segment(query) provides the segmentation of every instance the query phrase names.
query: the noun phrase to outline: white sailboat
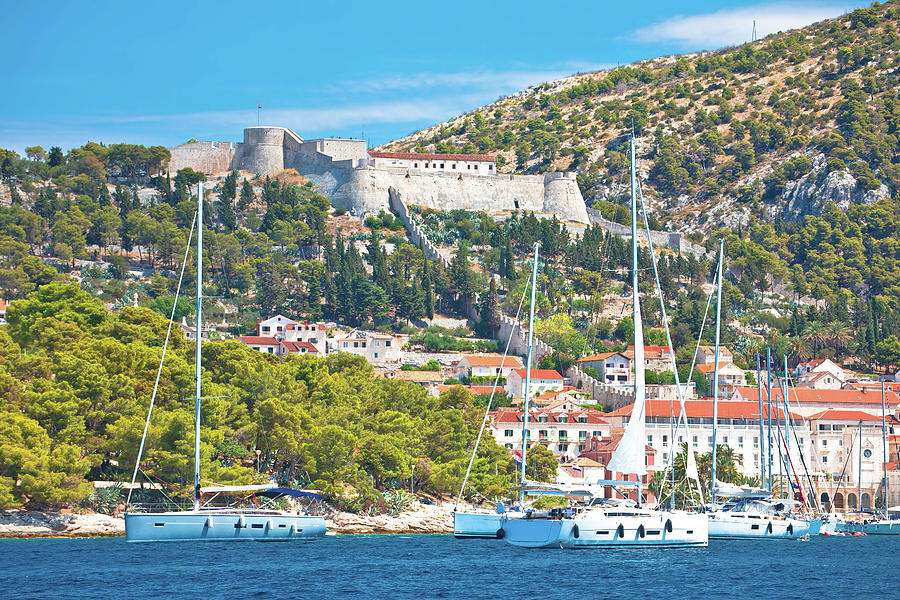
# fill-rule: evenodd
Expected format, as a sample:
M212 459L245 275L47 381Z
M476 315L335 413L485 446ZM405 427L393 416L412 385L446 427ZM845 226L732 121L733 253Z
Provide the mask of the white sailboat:
M601 548L706 546L708 542L707 520L705 515L675 511L665 512L641 507L641 477L646 473L645 454L646 447L644 353L642 325L638 289L636 181L634 140L632 136L631 143L632 276L634 328L635 403L625 432L607 467L609 471L635 476L635 481L601 480L595 484L611 487L636 486L638 500L597 498L571 504L568 508L543 512L529 511L524 517L503 519L502 537L513 546L534 548Z
M195 353L195 444L193 506L187 510L155 512L151 506L132 505L129 499L124 517L127 542L179 541L232 541L245 540L268 541L284 541L316 538L326 535L324 516L310 514L305 509L292 512L261 507L241 508L212 506L209 502L223 494L253 495L267 500L282 497L297 499L302 498L322 501L321 495L313 491L281 488L274 484L239 486L215 486L201 487L200 472L201 373L202 278L203 183L198 183L197 240L196 344ZM138 472L156 393L155 387L132 480L131 490ZM157 377L157 386L168 341L167 336ZM203 494L212 495L207 502L203 502Z

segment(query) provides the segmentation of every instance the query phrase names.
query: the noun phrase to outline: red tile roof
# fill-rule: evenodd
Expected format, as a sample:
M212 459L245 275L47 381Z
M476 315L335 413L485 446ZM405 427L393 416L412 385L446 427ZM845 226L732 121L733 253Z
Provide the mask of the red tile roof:
M580 424L609 425L608 421L602 418L600 412L595 410L587 409L551 413L538 410L529 411L529 427L532 424L541 425L549 423L560 423L560 417L566 416L567 420L565 424L578 424L578 417L587 417L587 422ZM524 412L511 409L505 410L501 409L492 415L494 423L521 423ZM547 417L547 423L541 423L537 421L537 417Z
M532 369L530 373L531 379L556 379L561 380L565 378L555 370L545 369ZM523 379L526 377L526 369L522 368L518 369L512 370Z
M417 160L452 160L465 161L488 162L495 162L495 157L491 155L479 154L447 154L425 153L403 152L391 152L369 151L369 155L374 158L388 158Z
M318 353L318 349L310 342L302 342L284 341L282 343L289 352L296 353L303 353L303 349L305 349L307 353Z
M272 345L276 346L280 343L273 337L269 336L239 336L241 341L248 345Z

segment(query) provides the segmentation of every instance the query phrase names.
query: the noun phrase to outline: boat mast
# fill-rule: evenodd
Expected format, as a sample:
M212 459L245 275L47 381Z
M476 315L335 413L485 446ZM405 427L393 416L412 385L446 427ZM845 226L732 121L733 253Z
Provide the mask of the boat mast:
M887 468L886 464L888 455L887 449L886 426L885 392L885 385L883 380L881 386L882 416L882 432L883 454L883 503L884 517L888 519L888 489Z
M790 419L788 402L787 361L787 357L785 354L784 359L784 376L782 381L783 393L784 415L785 429L784 433L785 445L785 470L789 485L791 482L791 472L787 465L790 463ZM787 491L785 497L791 498L794 494L787 495Z
M539 241L534 244L534 254L532 271L531 294L531 300L527 343L525 387L524 392L525 398L524 403L521 458L521 469L520 486L524 487L525 483L526 469L526 457L528 437L529 402L530 388L530 378L532 355L533 329L534 325L536 281L538 264ZM524 489L520 491L520 507L524 507L524 500L525 494Z
M857 513L861 515L862 511L861 494L861 483L862 461L863 444L862 443L862 420L860 420L858 427L859 448L858 461L858 483L857 506Z
M201 409L200 405L201 391L201 360L202 316L202 250L203 208L203 183L198 181L197 251L196 270L196 324L195 335L196 339L195 352L195 425L194 492L194 509L199 511L200 505L200 423Z
M637 191L635 139L633 130L630 143L631 181L632 244L632 283L633 305L634 343L634 364L635 374L634 383L636 408L639 395L643 393L644 383L644 355L642 321L640 312L638 278L637 212ZM641 505L642 488L640 474L635 474L637 485L637 506ZM645 439L641 445L641 456L643 462L644 449L646 443Z
M759 443L760 453L759 457L760 471L760 485L764 488L766 479L765 462L765 447L763 441L764 436L763 413L763 409L761 391L761 365L758 351L756 355L757 361L757 376L758 396L759 428Z
M767 393L768 399L767 404L767 452L768 492L771 494L773 490L773 466L772 462L773 458L772 445L772 393L771 386L772 382L771 377L771 348L767 347Z
M715 505L716 485L716 449L717 427L718 399L718 376L720 341L720 329L722 286L722 266L723 260L724 240L720 240L719 261L717 268L717 277L718 283L717 298L715 342L713 396L713 426L711 468L711 503Z

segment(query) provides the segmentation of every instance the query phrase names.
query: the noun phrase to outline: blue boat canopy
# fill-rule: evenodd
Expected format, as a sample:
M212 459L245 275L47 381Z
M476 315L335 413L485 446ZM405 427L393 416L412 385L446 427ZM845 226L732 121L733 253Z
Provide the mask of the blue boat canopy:
M315 491L303 490L296 490L289 488L282 488L278 487L264 490L255 495L260 496L274 498L280 496L288 496L296 498L306 497L321 500L323 499L322 495Z

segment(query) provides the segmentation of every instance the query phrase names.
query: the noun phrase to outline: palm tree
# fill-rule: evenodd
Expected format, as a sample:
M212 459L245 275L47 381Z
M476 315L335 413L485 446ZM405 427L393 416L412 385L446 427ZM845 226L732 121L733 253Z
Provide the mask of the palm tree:
M835 349L836 353L840 350L844 350L849 342L853 339L853 332L851 328L841 321L836 320L824 325L823 334L827 337L828 341Z
M827 342L827 337L824 331L823 325L821 321L810 321L803 329L801 333L801 338L807 345L807 347L811 347L813 358L817 357L818 351L820 346Z

